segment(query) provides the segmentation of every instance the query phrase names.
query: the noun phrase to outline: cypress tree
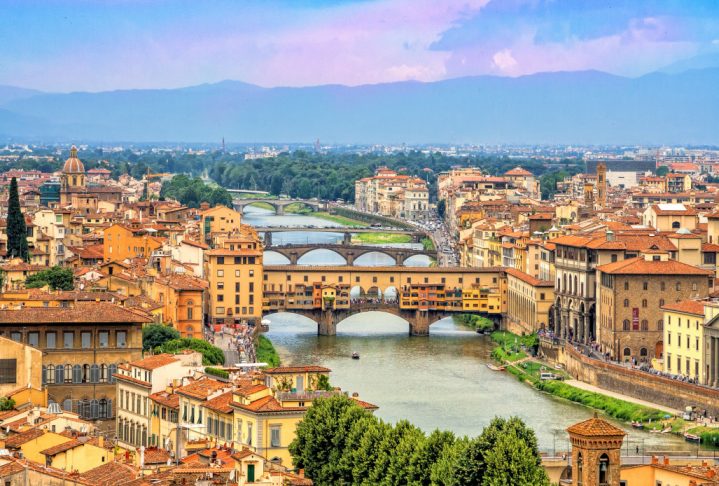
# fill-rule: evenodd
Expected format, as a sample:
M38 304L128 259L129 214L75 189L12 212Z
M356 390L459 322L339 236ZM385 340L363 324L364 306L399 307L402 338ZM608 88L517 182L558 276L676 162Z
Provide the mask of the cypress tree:
M27 241L27 229L24 217L21 211L19 199L17 180L13 177L11 181L9 192L7 227L7 254L8 258L21 258L26 262L29 258L29 253Z

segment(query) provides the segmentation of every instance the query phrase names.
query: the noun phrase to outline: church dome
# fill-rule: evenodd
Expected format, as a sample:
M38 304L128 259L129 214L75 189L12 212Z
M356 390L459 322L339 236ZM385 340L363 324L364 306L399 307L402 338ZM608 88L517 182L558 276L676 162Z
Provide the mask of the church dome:
M70 151L70 156L65 162L63 169L63 173L69 174L73 174L84 173L85 171L83 163L78 159L77 154L77 148L73 145Z

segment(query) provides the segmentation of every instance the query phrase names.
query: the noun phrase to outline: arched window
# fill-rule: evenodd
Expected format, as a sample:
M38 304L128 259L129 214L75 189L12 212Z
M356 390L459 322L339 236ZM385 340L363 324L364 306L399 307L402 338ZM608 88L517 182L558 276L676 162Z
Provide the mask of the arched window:
M644 331L648 331L648 320L645 319L641 321L641 330Z
M55 371L55 383L58 384L62 384L64 381L64 365L61 365L61 364L56 366Z
M672 229L679 229L680 227L680 223L679 221L675 221L673 222L672 223Z
M98 401L98 418L108 418L107 411L107 400L103 398Z
M51 364L47 366L46 371L46 383L49 384L54 384L55 382L56 375L54 374L56 373L54 365Z
M69 398L67 398L63 400L62 405L62 409L66 411L72 411L72 400Z
M629 306L629 301L630 300L626 299L625 298L623 303L625 308L628 308Z
M640 351L640 357L646 357L648 356L648 352L647 348L641 348Z
M102 383L106 383L108 380L108 367L105 363L100 365L100 369L99 382Z
M648 302L647 299L643 299L642 302L642 307L645 308L648 306Z
M574 277L574 293L576 294L578 291L578 280L576 274Z
M192 320L193 318L193 306L194 304L192 300L188 300L187 303L187 318L188 320Z
M629 290L629 283L630 282L626 281L624 283L624 290Z
M631 356L631 349L629 347L625 347L623 351L623 356L627 357Z
M116 380L114 375L117 373L117 365L113 364L110 364L108 368L108 375L109 373L108 379L109 383L115 383Z
M77 384L82 382L82 367L78 364L77 364L72 367L72 382Z
M627 319L626 318L623 322L623 330L625 331L629 331L630 329L630 321Z
M606 453L600 456L599 461L598 468L599 484L601 485L605 484L609 484L610 472L610 467L609 458Z
M67 383L72 383L72 374L73 370L72 365L68 364L67 363L64 367L64 382Z
M100 369L98 365L97 364L93 364L90 368L90 382L93 383L97 383L99 382L100 374Z
M665 301L664 299L660 299L659 304L660 308L661 307L665 305Z
M666 286L664 281L660 282L660 289L661 291L665 291L666 290Z
M86 364L82 366L82 381L83 383L87 383L91 381L90 378L90 364Z
M676 282L675 287L676 291L681 291L681 284L680 282Z
M663 320L661 319L657 321L657 330L659 331L663 331L664 326L663 324Z
M43 365L42 366L42 385L46 385L47 383L47 366Z

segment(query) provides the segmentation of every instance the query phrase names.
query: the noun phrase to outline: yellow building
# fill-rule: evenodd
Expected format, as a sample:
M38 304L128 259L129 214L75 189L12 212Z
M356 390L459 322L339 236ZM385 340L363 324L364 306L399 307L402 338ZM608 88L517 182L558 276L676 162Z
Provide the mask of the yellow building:
M701 384L715 386L719 377L719 305L713 302L707 301L683 300L663 306L664 314L664 353L663 368L665 372L689 377L696 380Z
M99 466L114 458L114 456L112 452L104 448L104 439L101 435L94 438L87 436L80 436L76 438L69 438L61 436L68 440L64 442L45 449L39 452L45 457L43 463L50 467L67 471L75 471L82 473Z
M693 464L671 464L669 459L666 455L662 460L654 455L650 464L634 465L623 465L621 469L621 484L628 486L660 485L673 486L715 486L719 485L719 467L705 462L697 462Z
M208 244L211 244L212 235L220 233L228 234L240 230L241 222L241 213L222 205L200 211L200 228L202 241Z
M531 333L548 328L550 311L554 298L554 282L541 280L515 269L506 268L505 271L507 275L507 303L506 322L509 330L518 334Z
M29 344L23 344L21 332L10 333L11 340L0 336L0 348L2 352L0 363L0 397L10 397L17 389L38 390L43 389L42 374L42 351ZM17 406L25 402L18 402L22 398L14 397ZM36 400L41 397L27 396ZM33 403L37 405L45 405L45 403Z
M141 257L142 258L149 258L154 251L162 247L162 241L154 236L150 230L143 228L133 228L120 224L114 224L103 231L103 254L105 261L122 261L129 258Z
M208 315L210 323L215 324L233 323L240 321L259 321L262 314L262 289L263 267L262 263L263 251L257 232L243 225L243 232L219 241L220 246L205 253L206 277L209 283Z

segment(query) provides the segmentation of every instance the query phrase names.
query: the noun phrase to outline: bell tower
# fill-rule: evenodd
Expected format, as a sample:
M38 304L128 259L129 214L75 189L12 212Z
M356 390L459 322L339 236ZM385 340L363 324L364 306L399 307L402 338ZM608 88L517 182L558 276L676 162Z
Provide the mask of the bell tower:
M619 486L621 465L620 454L625 432L606 421L597 417L596 412L594 417L571 426L567 429L572 447L572 486Z

